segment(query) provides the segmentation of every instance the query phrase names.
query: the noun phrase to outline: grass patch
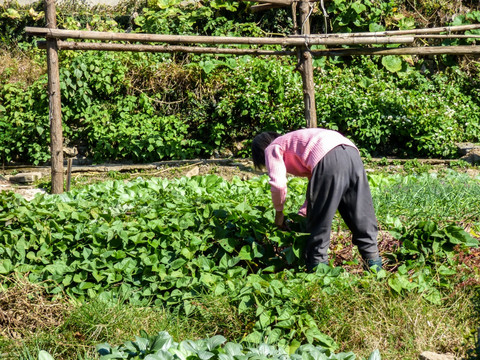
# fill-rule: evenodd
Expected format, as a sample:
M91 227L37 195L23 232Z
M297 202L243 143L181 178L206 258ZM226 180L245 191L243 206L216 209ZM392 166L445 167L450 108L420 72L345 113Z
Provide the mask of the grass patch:
M316 319L320 324L320 329L335 339L341 346L341 351L351 351L361 356L367 356L374 349L379 349L383 359L416 359L422 351L431 351L442 353L454 353L458 356L464 356L474 348L474 339L471 335L479 320L472 313L472 290L467 288L450 293L442 305L434 305L424 300L421 294L409 293L404 296L397 296L381 283L365 281L362 287L351 287L334 296L319 291L316 296L312 313L317 314Z
M367 357L375 349L379 349L383 360L414 359L423 351L432 351L442 353L454 353L457 357L468 358L475 350L475 330L480 322L480 316L473 310L479 307L478 296L474 289L466 287L450 292L441 306L429 303L418 294L410 293L404 296L394 296L383 283L365 279L360 286L347 286L333 295L317 289L304 289L309 297L308 304L310 313L318 323L321 330L333 338L340 346L339 351L351 351L361 357ZM176 341L205 338L215 335L224 335L229 341L242 342L246 327L253 325L254 315L239 316L237 309L232 308L227 299L210 294L200 299L202 310L190 317L180 315L158 307L136 307L124 302L105 302L99 299L90 300L82 304L65 301L71 305L65 309L62 324L55 328L42 327L28 337L21 339L0 338L0 348L6 359L34 359L39 350L46 350L58 359L98 359L94 346L106 342L114 346L135 338L142 329L151 335L166 330Z
M429 219L444 223L471 224L478 223L480 218L475 204L480 203L480 190L479 181L466 174L462 174L451 170L443 174L433 173L424 173L414 176L391 176L385 177L379 176L373 180L372 193L375 209L380 222L388 223L388 218L399 218L406 223L413 222L423 219Z
M32 56L18 48L12 52L0 46L0 79L2 79L0 83L20 83L26 88L34 83L41 75L46 74L46 64L44 61L40 62L31 57Z

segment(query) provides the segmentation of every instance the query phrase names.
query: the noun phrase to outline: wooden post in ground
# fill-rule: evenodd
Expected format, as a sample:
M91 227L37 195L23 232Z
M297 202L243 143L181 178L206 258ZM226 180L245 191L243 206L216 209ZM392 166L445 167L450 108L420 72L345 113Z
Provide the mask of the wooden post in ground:
M61 111L61 99L58 55L57 38L47 38L47 55L48 77L49 111L51 138L51 171L52 193L58 194L63 192L63 179L64 175L63 166L63 137ZM56 13L55 0L46 0L46 18L47 28L56 29Z
M313 74L313 63L312 56L306 44L305 45L298 47L298 69L301 74L303 82L304 107L304 114L306 121L306 126L309 128L316 128L317 126L316 107ZM307 0L302 0L299 2L300 26L302 36L303 35L310 35L310 24L311 6L314 6Z

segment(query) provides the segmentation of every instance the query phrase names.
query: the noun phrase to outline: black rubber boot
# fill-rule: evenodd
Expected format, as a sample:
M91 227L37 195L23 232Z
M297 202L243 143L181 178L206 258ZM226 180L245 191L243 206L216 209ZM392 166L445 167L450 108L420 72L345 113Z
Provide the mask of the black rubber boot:
M382 258L379 256L378 258L372 259L364 259L364 266L365 270L370 271L374 270L377 272L381 270L382 268Z
M316 267L320 264L330 265L329 264L329 262L327 261L323 262L321 262L314 264L307 264L307 272L311 273L314 272L315 272Z

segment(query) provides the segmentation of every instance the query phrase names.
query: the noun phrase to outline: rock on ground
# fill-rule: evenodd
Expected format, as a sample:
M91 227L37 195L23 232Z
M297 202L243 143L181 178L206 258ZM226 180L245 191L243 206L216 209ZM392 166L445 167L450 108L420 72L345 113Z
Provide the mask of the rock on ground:
M421 353L419 357L420 360L456 360L456 358L454 355L448 354L438 354L433 352L426 351L422 353Z

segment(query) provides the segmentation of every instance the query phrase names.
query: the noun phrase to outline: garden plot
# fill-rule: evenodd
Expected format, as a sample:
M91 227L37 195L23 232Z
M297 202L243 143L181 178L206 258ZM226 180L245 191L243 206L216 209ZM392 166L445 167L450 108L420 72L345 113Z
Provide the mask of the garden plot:
M74 358L80 349L93 358L95 345L105 341L114 344L133 338L140 328L153 332L160 329L186 334L188 338L208 337L220 334L230 341L258 346L263 342L283 348L311 344L330 352L349 351L366 356L378 348L384 358L398 358L400 353L416 354L423 350L455 349L459 355L474 350L473 330L478 319L475 311L478 301L475 290L480 283L478 268L478 240L480 231L477 205L480 200L479 179L450 170L443 173L412 175L369 174L372 192L381 230L380 247L385 260L385 270L371 274L363 272L355 249L351 246L347 229L340 218L335 219L331 252L332 266L322 266L314 273L304 272L301 253L306 237L303 220L296 215L307 185L304 179L290 178L286 215L295 223L289 233L273 227L268 178L262 174L246 181L234 176L228 181L215 174L167 179L142 175L134 179L124 178L80 186L65 194L38 196L28 202L18 195L3 193L0 198L0 270L3 294L16 289L15 275L32 284L40 284L50 302L73 299L75 306L67 312L57 336L71 332L71 336L91 345L89 350L75 343L60 350L45 342L42 349L66 358ZM112 320L95 320L92 329L83 325L87 313L96 314L96 306L116 318L122 303L132 311L143 311L150 320L117 337L112 335L117 330L101 331L96 325ZM10 334L14 331L26 343L33 333L18 323L9 322L9 334L1 333L3 351L24 351ZM415 328L406 322L405 311L412 312ZM34 336L47 337L46 330L39 329ZM159 318L171 319L162 326ZM186 330L186 320L194 324ZM84 316L71 315L84 310ZM435 323L435 329L422 325ZM182 332L176 325L183 322Z

